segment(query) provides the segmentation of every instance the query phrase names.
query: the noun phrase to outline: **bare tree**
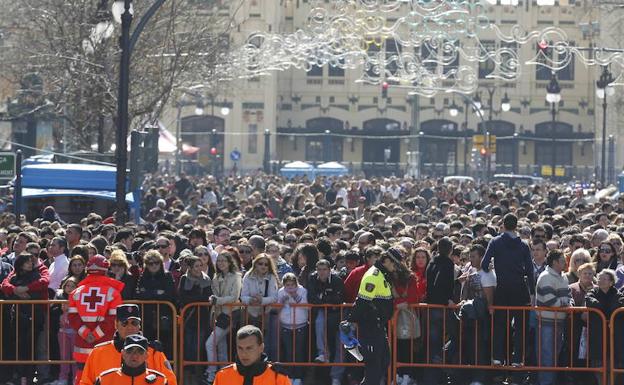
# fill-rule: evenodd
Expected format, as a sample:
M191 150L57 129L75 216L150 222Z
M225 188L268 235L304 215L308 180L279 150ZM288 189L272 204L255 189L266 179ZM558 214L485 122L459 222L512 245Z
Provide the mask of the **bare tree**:
M16 89L22 108L16 112L22 115L42 110L64 120L65 137L71 139L72 149L89 149L101 132L108 149L114 140L114 120L116 113L120 49L118 44L119 26L113 24L110 9L113 0L0 0L0 6L5 12L0 18L7 42L0 54L1 75ZM129 113L133 127L139 127L158 116L174 89L180 85L213 82L215 68L229 49L230 31L234 26L234 15L244 0L207 2L211 5L191 0L168 0L146 26L132 54L131 63ZM137 22L152 2L135 0L133 25Z

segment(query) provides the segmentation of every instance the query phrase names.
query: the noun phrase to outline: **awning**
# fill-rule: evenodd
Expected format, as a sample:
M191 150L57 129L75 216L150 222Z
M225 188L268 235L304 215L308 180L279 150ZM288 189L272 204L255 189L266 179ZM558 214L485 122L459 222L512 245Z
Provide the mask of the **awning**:
M80 196L96 198L115 201L116 197L116 193L112 191L78 190L79 189L51 189L29 188L22 188L22 198L41 198L59 196ZM126 202L133 203L134 198L131 192L126 195Z

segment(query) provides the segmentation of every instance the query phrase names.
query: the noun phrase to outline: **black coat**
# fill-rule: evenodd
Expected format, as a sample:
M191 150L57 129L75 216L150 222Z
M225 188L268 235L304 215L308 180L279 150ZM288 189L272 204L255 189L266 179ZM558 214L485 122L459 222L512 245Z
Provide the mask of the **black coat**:
M313 272L310 276L308 281L307 298L308 303L313 304L342 304L344 301L345 288L342 279L335 273L332 272L327 282L319 281L317 272ZM339 308L329 308L329 311L339 311Z
M147 300L166 301L174 304L176 303L175 296L175 289L173 275L169 272L165 272L161 269L155 274L151 274L149 271L145 270L140 277L136 287L136 299L141 300Z
M611 315L617 308L624 307L624 295L613 286L606 294L596 286L586 294L586 306L600 311L606 317L607 331L602 328L603 323L601 317L593 312L590 312L588 329L589 335L589 340L588 353L591 360L594 361L602 358L602 332L608 332L608 327ZM622 341L622 330L624 326L624 318L621 314L616 321L614 331L614 341ZM616 344L615 348L616 358L620 357L622 349L621 344Z
M448 301L452 299L453 295L455 282L454 263L450 258L436 255L427 266L426 273L427 283L426 302L430 304L448 305Z

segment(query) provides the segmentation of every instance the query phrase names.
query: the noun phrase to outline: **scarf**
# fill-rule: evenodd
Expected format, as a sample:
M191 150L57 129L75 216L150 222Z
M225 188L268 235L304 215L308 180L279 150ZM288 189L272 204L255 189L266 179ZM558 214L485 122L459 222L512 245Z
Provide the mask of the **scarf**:
M265 371L268 365L268 358L266 354L262 352L260 359L255 363L249 366L245 366L236 358L236 366L237 370L244 378L243 385L253 385L254 377L262 375Z
M128 367L122 360L121 367L121 369L122 373L131 377L136 377L138 376L146 373L146 365L145 363L135 368Z
M195 285L198 285L202 290L206 288L211 286L211 280L205 272L201 272L201 277L194 277L187 273L183 276L186 277L184 285L184 290L191 291Z

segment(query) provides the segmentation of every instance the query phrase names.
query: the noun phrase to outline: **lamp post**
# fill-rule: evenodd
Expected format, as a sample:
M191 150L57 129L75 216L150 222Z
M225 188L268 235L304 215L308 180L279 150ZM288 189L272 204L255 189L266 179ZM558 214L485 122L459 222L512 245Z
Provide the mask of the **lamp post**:
M551 78L550 82L547 87L546 101L551 104L551 110L552 120L551 124L552 138L552 176L553 180L555 179L556 159L556 105L560 102L561 98L561 90L557 78L556 73L553 72Z
M270 175L270 131L268 128L264 130L264 153L263 164L264 172Z
M121 53L119 79L118 100L116 143L116 157L117 161L116 176L116 220L117 224L121 224L125 223L126 217L126 204L125 197L126 193L127 165L127 146L126 142L128 134L129 119L128 112L130 61L132 51L142 31L149 20L163 4L166 0L156 0L140 20L132 34L130 34L131 23L133 19L132 10L132 0L118 0L113 3L112 13L115 20L121 23L121 34L120 43Z
M612 96L616 92L611 84L615 81L607 66L604 66L601 74L599 80L597 80L597 88L596 92L598 98L603 100L602 106L603 110L602 144L601 159L601 183L604 188L606 179L606 145L607 137L606 133L607 123L607 96Z

